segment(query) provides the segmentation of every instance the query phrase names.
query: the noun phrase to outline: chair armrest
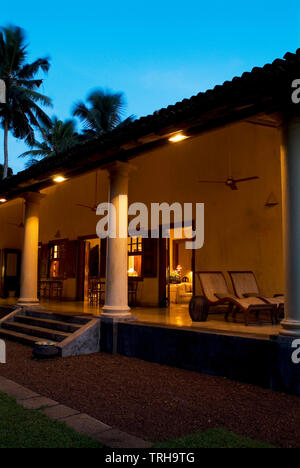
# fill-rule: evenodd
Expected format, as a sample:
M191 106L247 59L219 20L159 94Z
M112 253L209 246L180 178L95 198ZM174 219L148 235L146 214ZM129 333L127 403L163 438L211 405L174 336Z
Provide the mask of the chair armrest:
M252 298L250 297L256 298L260 298L261 296L260 294L254 293L246 293L248 294L243 294L243 297L248 298Z
M219 293L215 293L214 295L219 299L221 299L228 298L229 296L229 294Z

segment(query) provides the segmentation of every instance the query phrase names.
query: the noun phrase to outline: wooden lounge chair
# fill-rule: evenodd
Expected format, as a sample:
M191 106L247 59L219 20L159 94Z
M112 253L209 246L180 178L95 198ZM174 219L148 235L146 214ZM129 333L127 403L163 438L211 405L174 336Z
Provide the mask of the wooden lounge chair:
M228 309L226 312L225 317L226 321L231 311L234 311L234 317L235 315L235 310L243 312L246 326L249 322L249 315L252 311L256 313L256 318L258 318L258 313L263 310L270 312L272 324L273 322L273 318L276 306L272 304L268 304L260 298L255 297L239 298L230 293L226 280L222 272L217 272L201 271L196 273L200 281L204 295L209 304L214 306L228 304Z
M241 298L252 297L256 297L261 299L268 304L272 304L276 306L276 320L278 321L279 316L284 310L284 305L285 299L284 295L274 295L273 297L269 297L263 296L258 286L255 275L252 271L229 271L229 273L232 283L234 291L237 297Z

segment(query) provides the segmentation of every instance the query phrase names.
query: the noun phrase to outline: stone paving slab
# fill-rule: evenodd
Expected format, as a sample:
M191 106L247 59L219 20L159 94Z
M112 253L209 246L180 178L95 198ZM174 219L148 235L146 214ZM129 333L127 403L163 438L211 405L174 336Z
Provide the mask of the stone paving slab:
M19 404L28 409L38 409L44 407L41 412L51 418L63 421L70 427L79 433L84 434L111 448L148 448L152 447L152 443L113 428L94 418L86 414L73 409L48 398L42 396L4 377L0 376L0 391L1 391L16 399Z
M59 403L46 397L45 397L40 396L36 397L24 400L17 400L17 402L27 409L39 409L43 407L51 407L59 405Z
M11 383L12 381L2 376L0 376L0 387L1 385L2 384L10 382Z
M62 420L69 426L78 432L86 435L91 437L95 434L99 434L111 429L111 427L92 417L86 414L83 413L68 417Z
M78 415L79 411L73 409L67 406L58 404L58 405L43 409L40 411L49 417L53 419L63 419L74 415Z
M7 393L10 396L17 399L18 400L23 400L40 396L40 395L8 379L1 378L0 383L0 391Z
M107 446L113 448L148 448L152 447L152 443L146 441L116 429L112 429L96 435L93 435L92 438L97 440Z

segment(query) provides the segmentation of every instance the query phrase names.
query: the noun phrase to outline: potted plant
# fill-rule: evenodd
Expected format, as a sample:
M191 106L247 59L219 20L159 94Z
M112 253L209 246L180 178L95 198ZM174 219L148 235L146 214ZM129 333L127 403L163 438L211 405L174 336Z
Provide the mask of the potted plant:
M177 284L181 283L181 277L179 273L175 270L173 270L170 274L169 278L169 282L172 284Z

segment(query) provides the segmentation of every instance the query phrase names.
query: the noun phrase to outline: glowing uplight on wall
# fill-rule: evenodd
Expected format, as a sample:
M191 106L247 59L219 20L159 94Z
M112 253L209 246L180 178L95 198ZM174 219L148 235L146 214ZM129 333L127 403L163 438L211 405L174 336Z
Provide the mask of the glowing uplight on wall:
M181 133L178 133L174 135L169 138L169 141L173 143L176 143L184 140L188 138L189 137Z
M7 202L7 199L3 198L0 198L0 203L2 204Z
M54 177L53 180L56 183L61 183L67 180L64 176L60 175L58 175Z

